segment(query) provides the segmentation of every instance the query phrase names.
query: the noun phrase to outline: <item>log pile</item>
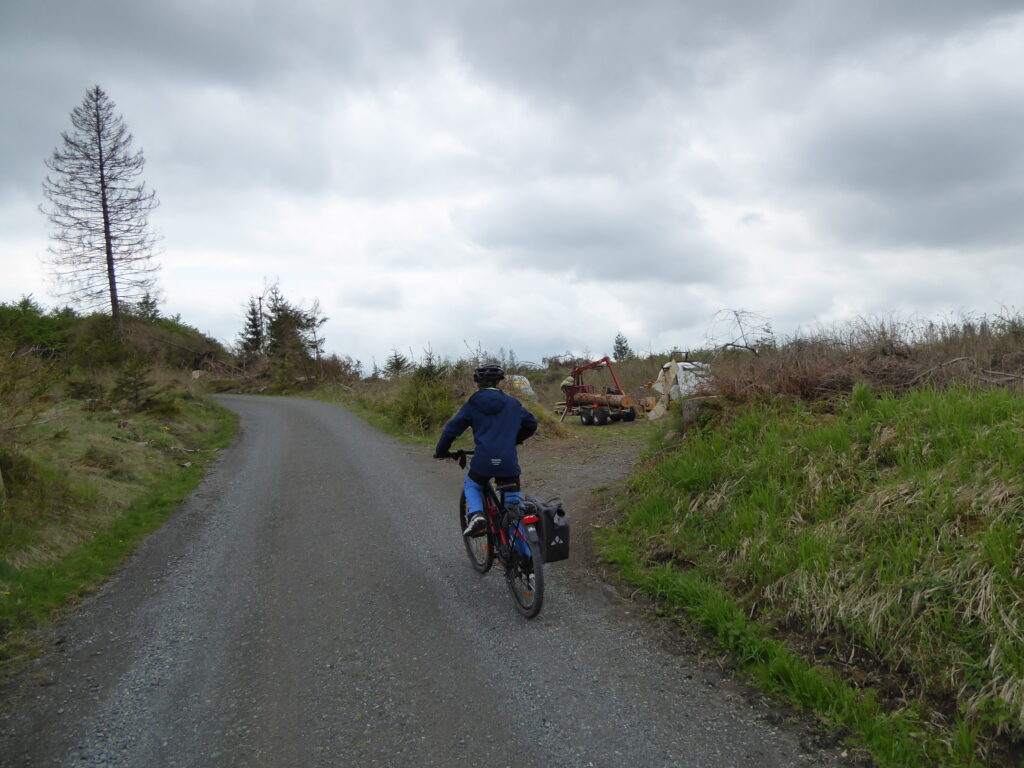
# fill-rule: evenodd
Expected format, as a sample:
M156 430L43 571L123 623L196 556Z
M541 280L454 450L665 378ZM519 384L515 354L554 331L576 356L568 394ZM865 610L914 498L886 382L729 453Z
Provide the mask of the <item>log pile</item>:
M633 399L627 395L588 393L578 393L573 398L574 404L580 406L603 406L610 407L629 408L633 406Z

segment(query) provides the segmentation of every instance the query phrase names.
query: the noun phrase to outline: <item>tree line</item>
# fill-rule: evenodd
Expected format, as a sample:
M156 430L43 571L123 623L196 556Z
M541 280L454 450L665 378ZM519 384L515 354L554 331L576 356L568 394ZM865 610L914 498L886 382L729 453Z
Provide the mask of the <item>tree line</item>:
M240 366L253 378L269 378L275 386L282 388L329 378L339 380L359 378L361 374L361 364L347 356L325 355L325 338L321 329L328 319L323 313L318 300L314 300L309 308L288 300L276 282L248 300L242 328L235 342L234 350Z

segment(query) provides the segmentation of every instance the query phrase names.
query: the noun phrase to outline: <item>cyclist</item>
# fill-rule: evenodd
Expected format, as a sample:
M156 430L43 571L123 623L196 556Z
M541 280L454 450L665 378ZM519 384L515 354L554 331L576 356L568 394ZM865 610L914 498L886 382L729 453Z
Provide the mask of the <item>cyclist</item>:
M506 491L505 498L507 505L517 504L521 501L520 474L516 447L535 433L539 421L517 399L499 390L496 385L506 376L498 364L488 363L476 368L473 377L478 389L463 405L455 416L445 426L435 449L434 458L449 459L451 444L468 428L472 427L475 449L464 484L468 523L464 536L483 530L486 524L484 514L483 485L490 478L495 478L497 485Z

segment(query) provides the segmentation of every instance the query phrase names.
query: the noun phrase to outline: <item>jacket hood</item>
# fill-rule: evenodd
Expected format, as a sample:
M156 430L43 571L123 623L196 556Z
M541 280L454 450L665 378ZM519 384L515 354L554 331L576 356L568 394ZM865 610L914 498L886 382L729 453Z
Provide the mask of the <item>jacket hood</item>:
M488 415L494 415L501 411L505 405L506 395L500 391L495 389L483 389L472 395L469 401L473 407Z

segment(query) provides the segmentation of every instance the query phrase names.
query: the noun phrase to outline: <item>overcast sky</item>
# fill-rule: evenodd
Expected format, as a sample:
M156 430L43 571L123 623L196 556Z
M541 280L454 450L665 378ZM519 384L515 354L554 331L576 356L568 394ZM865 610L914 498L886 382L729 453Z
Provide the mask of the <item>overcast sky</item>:
M114 101L146 156L145 180L162 201L151 222L162 234L161 308L227 343L237 337L247 300L274 279L294 302L321 301L328 350L381 364L391 348L458 357L469 348L511 349L524 361L569 351L609 354L617 331L639 350L700 346L721 308L760 312L782 333L862 315L940 317L1020 306L1024 268L1024 1L979 0L747 2L559 2L271 0L4 0L0 5L0 302L28 294L54 305L43 264L49 225L38 211L45 164L87 88L98 83Z

